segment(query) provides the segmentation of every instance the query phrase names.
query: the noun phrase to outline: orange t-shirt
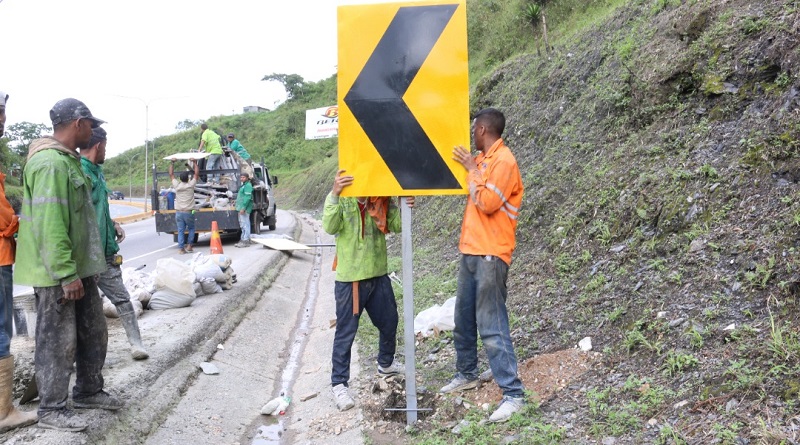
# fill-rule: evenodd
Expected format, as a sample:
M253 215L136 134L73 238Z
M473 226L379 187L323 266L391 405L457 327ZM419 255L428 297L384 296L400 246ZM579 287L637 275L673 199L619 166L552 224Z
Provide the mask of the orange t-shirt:
M6 175L0 171L0 266L14 265L16 246L14 235L18 230L19 226L19 220L12 207L6 198L5 191L5 183Z
M472 255L488 255L497 256L510 265L513 251L515 247L515 233L518 215L522 200L524 189L519 169L515 158L502 139L498 139L490 148L476 157L477 171L471 171L467 178L469 194L463 220L459 249L462 253Z

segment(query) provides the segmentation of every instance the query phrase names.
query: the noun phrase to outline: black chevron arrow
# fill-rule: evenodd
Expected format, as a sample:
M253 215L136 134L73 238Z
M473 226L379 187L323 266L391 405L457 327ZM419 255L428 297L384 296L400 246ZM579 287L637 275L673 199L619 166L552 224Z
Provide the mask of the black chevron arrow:
M438 189L458 189L460 185L411 111L402 98L444 30L459 5L408 6L400 8L346 96L344 100L400 185L405 190Z

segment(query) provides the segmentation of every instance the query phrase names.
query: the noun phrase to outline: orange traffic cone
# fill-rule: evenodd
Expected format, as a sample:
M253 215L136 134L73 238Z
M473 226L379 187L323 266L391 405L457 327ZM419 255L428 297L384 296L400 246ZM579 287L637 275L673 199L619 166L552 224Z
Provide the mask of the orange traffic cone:
M223 254L223 250L220 236L218 230L218 225L216 221L212 221L211 231L212 230L210 245L210 254Z

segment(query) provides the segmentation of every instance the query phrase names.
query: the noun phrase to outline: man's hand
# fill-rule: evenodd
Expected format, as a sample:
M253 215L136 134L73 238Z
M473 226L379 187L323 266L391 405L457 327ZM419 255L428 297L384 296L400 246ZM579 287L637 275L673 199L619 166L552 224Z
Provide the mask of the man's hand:
M477 164L472 156L469 151L460 145L454 147L453 152L453 157L452 159L458 162L465 167L467 171L477 170Z
M413 208L415 203L415 197L413 196L409 196L404 199L406 199L406 203L409 208Z
M333 195L338 197L341 193L344 188L350 185L354 182L354 177L349 175L341 176L347 170L343 170L343 169L338 171L335 178L333 187L332 192Z
M67 300L72 300L72 301L81 299L84 295L84 288L80 277L72 282L61 286L64 293L64 299Z
M244 215L246 214L245 210L241 210L239 213L240 215Z
M121 243L125 238L125 233L121 226L118 222L115 222L114 225L116 235L116 239L117 243Z
M172 158L169 160L173 163L175 163L177 160L177 158Z

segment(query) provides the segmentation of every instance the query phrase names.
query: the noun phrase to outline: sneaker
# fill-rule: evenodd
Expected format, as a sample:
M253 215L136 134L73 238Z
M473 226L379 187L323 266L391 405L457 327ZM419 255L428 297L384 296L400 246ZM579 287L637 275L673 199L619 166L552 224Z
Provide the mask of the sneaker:
M234 247L241 248L245 248L250 246L250 242L248 241L240 241L234 245Z
M65 408L63 409L49 411L39 416L38 426L41 428L50 429L61 431L76 432L82 431L86 429L88 424L78 419L74 411Z
M525 403L524 398L520 397L512 397L504 396L498 408L493 412L489 418L489 422L504 422L510 419L513 414L521 410Z
M335 403L337 407L340 411L345 411L350 409L355 406L355 402L349 394L348 389L344 384L338 384L340 385L333 386L331 390L334 398Z
M491 369L488 369L479 375L479 379L481 382L485 383L489 382L493 380L493 374Z
M460 374L457 374L450 383L441 388L439 392L442 393L448 393L456 391L460 391L477 388L479 385L479 379L474 379L470 380Z
M123 402L122 402L113 396L102 390L101 391L91 396L76 399L73 395L73 407L77 409L94 409L117 410L124 406Z
M185 252L189 253L193 252L193 249L191 245L187 245L185 248Z
M179 248L178 253L179 254L184 255L182 254L186 254L186 250L182 249L184 248Z
M379 365L377 367L377 371L378 375L382 377L386 377L405 373L405 367L403 363L396 359L392 363L392 364L386 367L383 367Z

